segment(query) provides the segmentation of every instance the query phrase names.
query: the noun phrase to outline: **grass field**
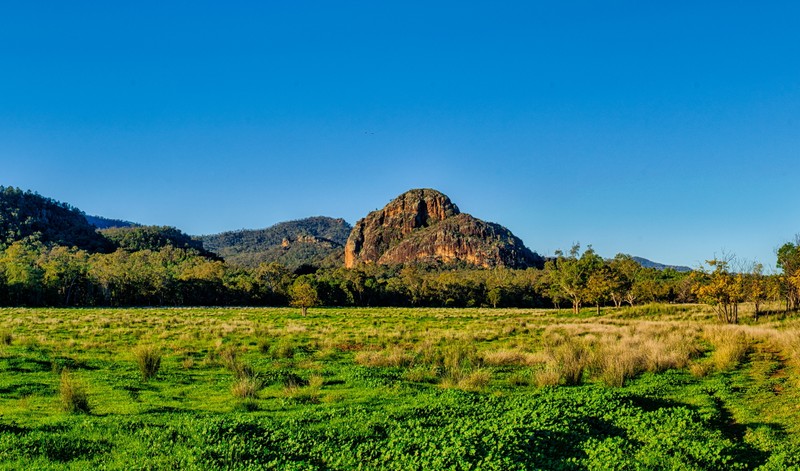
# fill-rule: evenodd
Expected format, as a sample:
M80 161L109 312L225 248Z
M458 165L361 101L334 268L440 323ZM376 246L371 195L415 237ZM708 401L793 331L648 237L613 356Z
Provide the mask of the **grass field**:
M0 469L739 469L800 470L800 320L768 317L756 323L720 326L703 306L652 306L607 310L595 317L593 308L575 316L567 311L499 309L311 309L305 318L296 309L248 308L104 309L0 309Z

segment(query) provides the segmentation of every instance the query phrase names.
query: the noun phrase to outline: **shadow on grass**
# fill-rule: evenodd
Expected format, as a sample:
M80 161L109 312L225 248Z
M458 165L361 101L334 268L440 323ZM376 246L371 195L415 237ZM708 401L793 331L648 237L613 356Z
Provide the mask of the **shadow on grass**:
M51 385L35 382L26 382L28 383L16 384L8 386L0 387L0 396L5 398L20 399L24 397L33 395L44 396L54 395L58 391Z

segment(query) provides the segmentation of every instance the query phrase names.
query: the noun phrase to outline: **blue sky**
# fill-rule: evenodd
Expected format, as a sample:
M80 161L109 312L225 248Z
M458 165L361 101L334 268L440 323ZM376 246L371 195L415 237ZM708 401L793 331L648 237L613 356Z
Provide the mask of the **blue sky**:
M463 211L506 225L535 250L545 255L578 241L609 257L621 251L663 262L695 266L725 250L772 267L775 248L800 231L797 179L800 169L800 4L789 2L443 2L76 2L4 2L0 15L0 182L66 201L91 214L178 227L191 235L268 226L280 221L318 215L342 217L352 223L409 188L430 187L446 192Z

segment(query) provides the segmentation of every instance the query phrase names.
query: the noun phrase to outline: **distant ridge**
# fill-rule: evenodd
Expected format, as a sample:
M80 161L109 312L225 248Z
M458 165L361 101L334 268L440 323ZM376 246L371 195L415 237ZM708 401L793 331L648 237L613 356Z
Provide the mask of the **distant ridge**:
M87 222L92 225L99 229L119 228L128 227L138 227L142 225L128 221L108 218L97 216L85 215Z
M279 223L263 229L230 231L217 234L197 236L205 248L223 258L230 263L247 267L255 267L262 263L279 262L294 270L303 264L319 266L339 264L344 251L344 245L352 228L344 219L319 216Z
M641 265L646 268L654 268L660 270L670 269L674 270L678 272L688 272L693 270L689 267L684 266L668 265L652 261L641 257L634 256L631 258Z

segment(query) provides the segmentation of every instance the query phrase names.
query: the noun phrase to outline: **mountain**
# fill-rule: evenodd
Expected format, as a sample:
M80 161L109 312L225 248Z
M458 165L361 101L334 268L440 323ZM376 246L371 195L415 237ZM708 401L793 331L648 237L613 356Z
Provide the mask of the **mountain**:
M103 229L125 227L136 227L141 225L139 224L127 221L107 218L99 216L95 216L85 215L87 222L92 225L99 229Z
M293 269L305 264L318 266L338 264L343 252L343 247L352 228L345 220L319 216L280 223L264 229L231 231L212 235L205 235L197 237L206 249L215 253L230 263L242 266L253 267L264 262L279 262Z
M88 222L84 213L69 205L40 195L30 191L23 191L18 188L0 186L0 245L7 244L32 236L37 237L44 243L50 243L72 247L73 246L92 252L104 252L113 250L112 243L96 232L95 227Z
M651 261L647 259L640 257L633 256L632 259L639 263L642 266L646 268L654 268L658 270L671 269L680 272L688 272L693 270L689 267L683 266L667 265L656 262Z
M414 189L401 194L382 209L370 213L353 227L345 245L345 266L351 268L363 263L394 264L417 263L464 263L481 267L507 266L513 268L522 268L543 265L543 258L526 248L521 240L515 236L506 228L497 224L486 222L464 213L445 195L433 189Z

